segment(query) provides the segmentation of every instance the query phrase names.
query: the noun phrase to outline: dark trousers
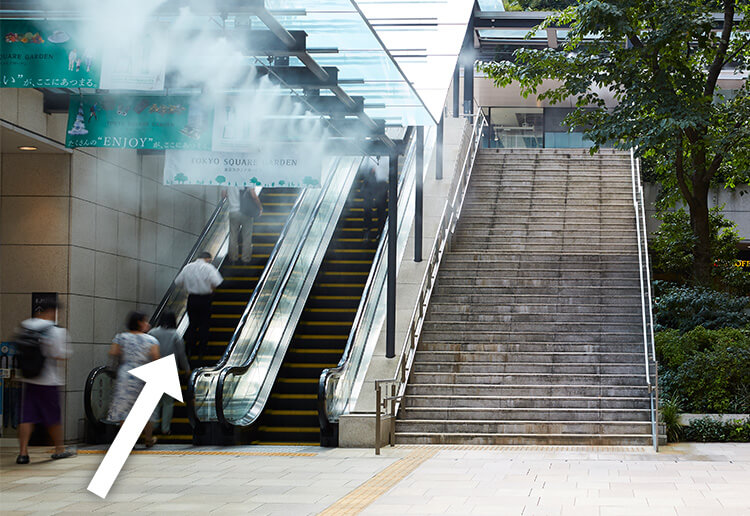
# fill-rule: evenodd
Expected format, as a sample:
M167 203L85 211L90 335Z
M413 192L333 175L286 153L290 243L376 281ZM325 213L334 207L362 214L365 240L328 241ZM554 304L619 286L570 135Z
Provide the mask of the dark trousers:
M187 311L189 319L189 325L185 333L186 351L189 358L197 350L200 357L205 354L208 342L210 331L211 305L212 295L201 295L189 294L187 304ZM198 345L196 350L196 344L198 341Z

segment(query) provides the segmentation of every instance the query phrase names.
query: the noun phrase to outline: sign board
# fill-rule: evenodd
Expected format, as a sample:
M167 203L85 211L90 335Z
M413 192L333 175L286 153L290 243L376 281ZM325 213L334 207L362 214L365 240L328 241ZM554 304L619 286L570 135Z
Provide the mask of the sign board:
M108 44L103 56L99 49L106 45L93 43L97 39L89 26L88 37L80 37L83 26L73 21L31 20L0 20L0 87L19 88L55 87L60 88L91 88L157 91L163 89L166 64L166 55L149 40L138 39L119 45Z
M51 301L56 303L58 299L58 294L55 292L36 292L32 294L32 302L31 317L36 317L41 310L41 306L43 303Z
M254 185L265 187L320 187L322 163L319 155L307 153L293 146L269 145L257 149L253 152L234 153L230 152L188 151L167 151L165 155L164 184L212 185L245 187Z
M212 119L205 113L206 109L197 97L184 96L112 95L85 95L77 97L71 97L66 138L66 147L102 147L132 149L211 149L211 136L210 127L203 127L203 121Z
M100 66L100 55L95 46L88 47L75 38L76 23L70 21L4 20L0 23L0 33L2 37L0 44L0 87L23 88L57 87L64 88L95 88L99 86Z

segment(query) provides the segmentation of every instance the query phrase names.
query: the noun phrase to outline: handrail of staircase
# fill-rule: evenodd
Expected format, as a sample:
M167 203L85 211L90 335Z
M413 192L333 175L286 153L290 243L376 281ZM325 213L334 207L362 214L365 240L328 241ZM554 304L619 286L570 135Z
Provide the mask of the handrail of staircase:
M480 109L474 116L470 142L459 174L454 176L450 191L453 195L445 203L438 228L438 232L430 253L427 265L419 291L417 303L410 319L409 328L399 359L394 378L375 381L376 398L375 417L375 428L376 432L375 449L376 454L380 455L381 408L391 407L387 414L390 418L389 445L395 445L395 419L398 414L412 368L423 325L444 253L450 249L451 238L454 232L462 210L475 160L481 144L481 135L487 120ZM382 385L390 385L390 394L381 400Z
M195 394L195 383L200 374L218 371L225 366L237 343L246 322L256 303L258 295L271 267L275 263L281 244L285 239L291 225L309 189L303 189L294 204L271 252L264 268L259 278L237 326L220 360L213 366L201 367L193 370L187 384L188 419L194 429L199 420L193 403Z
M378 245L347 341L341 359L335 367L324 369L321 373L318 384L318 416L322 436L330 432L331 424L336 422L339 415L330 405L332 401L329 392L345 373L345 369L350 366L352 351L359 339L364 338L366 346L367 334L361 332L369 332L369 328L363 328L363 322L369 309L379 302L380 291L374 293L376 279L382 270L387 267L386 260L388 245L388 238L387 231L383 230ZM404 202L398 203L399 207L407 205L411 190L406 191L406 183L409 173L405 172L399 175L397 190L399 200L406 198ZM409 142L406 146L405 160L402 170L407 171L411 163L415 159L416 133L412 132L409 138ZM397 220L400 232L403 219L400 215ZM388 228L388 218L386 218L384 228Z
M630 153L633 202L635 213L636 231L638 250L640 290L645 370L645 377L649 395L653 448L658 452L658 378L653 383L651 379L650 362L654 361L654 375L658 369L658 365L656 361L653 326L653 317L648 250L647 233L645 214L645 205L642 185L640 179L640 162L635 153L635 149L631 148Z

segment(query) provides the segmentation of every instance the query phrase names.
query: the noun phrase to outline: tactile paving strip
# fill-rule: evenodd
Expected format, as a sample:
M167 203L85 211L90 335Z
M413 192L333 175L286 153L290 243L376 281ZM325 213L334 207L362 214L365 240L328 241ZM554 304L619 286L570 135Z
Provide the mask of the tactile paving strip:
M254 452L232 451L205 451L183 450L133 450L131 454L169 455L209 455L232 456L271 456L294 457L310 457L317 456L317 453L309 452ZM105 454L107 450L79 450L77 454Z
M435 455L441 450L437 447L425 448L415 450L405 457L392 464L323 511L318 516L338 516L355 515L359 513L412 472L424 462Z

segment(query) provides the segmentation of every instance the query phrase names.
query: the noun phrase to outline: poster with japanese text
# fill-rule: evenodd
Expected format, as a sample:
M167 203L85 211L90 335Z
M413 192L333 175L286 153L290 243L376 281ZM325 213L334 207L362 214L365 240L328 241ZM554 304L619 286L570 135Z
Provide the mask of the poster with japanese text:
M128 95L83 95L71 97L66 134L66 146L71 148L80 147L102 147L132 149L154 149L158 150L175 149L211 149L211 130L212 108L204 106L198 97L182 96Z
M69 88L99 88L100 66L100 55L96 47L83 44L75 36L76 23L68 21L45 22L38 20L1 20L0 25L0 33L3 37L0 41L0 87L15 88L39 88L46 87Z

